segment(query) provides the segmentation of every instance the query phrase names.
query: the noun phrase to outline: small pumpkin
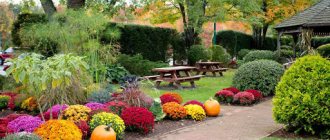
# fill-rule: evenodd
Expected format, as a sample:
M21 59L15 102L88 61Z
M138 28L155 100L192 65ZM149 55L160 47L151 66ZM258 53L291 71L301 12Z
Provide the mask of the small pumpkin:
M115 131L111 128L111 124L107 126L105 125L101 125L96 127L93 131L91 135L91 136L90 140L116 140L116 135Z
M214 116L212 117L218 116L218 115L220 112L220 106L219 102L211 98L209 100L205 101L204 105L205 107L205 109L207 116Z

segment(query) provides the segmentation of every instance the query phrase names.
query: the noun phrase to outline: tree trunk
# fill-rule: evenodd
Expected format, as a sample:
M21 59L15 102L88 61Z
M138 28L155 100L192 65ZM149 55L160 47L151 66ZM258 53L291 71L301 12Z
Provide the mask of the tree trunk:
M85 0L68 0L67 3L67 8L78 9L79 9L85 6Z
M254 44L253 48L261 49L262 47L262 28L257 26L253 26L252 29L253 27L253 36Z
M40 1L45 13L49 16L47 17L51 17L56 11L55 5L54 4L52 0L40 0Z

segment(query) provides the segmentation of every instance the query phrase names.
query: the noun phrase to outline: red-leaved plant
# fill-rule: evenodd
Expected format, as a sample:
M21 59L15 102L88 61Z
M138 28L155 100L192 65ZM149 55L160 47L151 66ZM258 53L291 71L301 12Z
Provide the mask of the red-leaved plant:
M78 127L81 131L83 135L83 139L87 139L88 133L89 135L89 130L90 130L89 126L86 121L81 120L76 122L75 123L77 127L78 125Z
M129 108L129 105L127 103L120 101L110 101L112 102L105 103L105 104L109 110L109 111L114 113L120 116L121 116L122 111L126 109L127 108Z
M161 104L163 104L171 102L175 102L179 104L181 103L176 99L176 98L171 95L167 94L164 94L160 96Z
M196 100L191 100L187 102L184 104L184 106L192 104L193 105L197 105L201 106L204 110L205 112L205 108L203 104L203 103L200 102Z
M258 102L263 98L263 97L262 93L258 90L250 89L249 89L244 92L249 92L253 94L254 96L255 101Z
M234 87L227 87L229 88L225 88L222 90L227 90L231 91L235 94L238 94L236 93L240 92L240 90Z
M240 92L234 95L234 102L238 103L242 105L249 105L253 103L254 101L254 97L252 93L248 92Z
M232 103L234 98L234 93L232 91L228 90L222 90L218 91L215 95L215 97L219 102L226 103Z
M146 134L153 130L154 126L154 117L152 113L148 109L140 107L132 107L125 109L122 113L122 114L121 118L123 119L126 126L129 130L142 132L145 134Z

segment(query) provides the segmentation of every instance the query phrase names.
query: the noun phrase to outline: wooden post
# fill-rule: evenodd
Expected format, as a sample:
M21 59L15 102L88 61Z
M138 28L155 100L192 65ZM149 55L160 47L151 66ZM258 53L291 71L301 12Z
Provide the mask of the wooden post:
M298 47L297 42L298 44L298 36L299 38L298 34L293 34L293 38L294 42L293 46L294 56L292 57L296 58L296 47Z
M277 42L277 49L279 53L278 54L280 58L280 52L281 48L280 50L281 46L281 41L280 40L283 33L281 31L278 33Z

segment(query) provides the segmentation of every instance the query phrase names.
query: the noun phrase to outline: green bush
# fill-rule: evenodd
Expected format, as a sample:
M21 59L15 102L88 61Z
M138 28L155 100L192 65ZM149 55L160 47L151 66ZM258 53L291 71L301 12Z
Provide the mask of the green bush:
M253 50L245 49L241 49L238 53L238 59L241 60L250 52Z
M316 48L323 45L328 44L330 43L330 37L315 37L313 38L312 39L312 47L315 48Z
M330 95L330 61L327 60L319 56L304 56L306 57L299 58L285 73L276 87L276 92L273 101L274 106L273 111L274 117L277 122L290 126L288 127L297 131L301 130L314 134L321 134L325 138L330 138Z
M292 50L282 50L282 49L279 51L278 50L274 52L274 56L275 54L277 57L279 52L282 53L279 55L283 58L293 58L294 56L294 51Z
M12 134L5 135L7 136L2 139L3 140L43 140L37 135L32 133L24 132L21 132Z
M140 54L146 59L152 61L161 61L165 62L167 59L167 52L171 45L175 42L174 40L178 39L178 32L174 29L155 27L139 25L128 24L124 24L110 23L107 28L112 28L117 25L121 32L121 36L119 40L120 48L120 52L124 54L133 55ZM109 41L108 37L103 39L106 41Z
M227 53L226 48L225 50L222 46L216 45L215 45L210 48L212 55L212 59L211 59L212 61L223 62L224 64L228 64L230 62L231 58L230 54Z
M193 47L192 45L188 51L188 61L190 65L195 65L195 63L201 60L203 61L207 61L210 57L210 52L202 45L193 45Z
M274 52L265 50L257 50L249 52L246 56L245 55L243 59L244 63L245 63L257 60L265 59L270 60L277 60L276 55Z
M21 47L22 41L21 43L20 33L20 29L24 27L28 26L35 23L43 23L47 22L47 18L45 14L31 14L25 13L23 14L19 14L16 21L13 24L12 32L11 32L12 37L12 41L14 45Z
M0 95L0 109L2 109L7 108L8 102L10 98L9 96L5 95Z
M325 44L327 45L323 45L317 48L318 53L319 53L324 57L328 57L329 59L330 55L330 44Z
M147 60L144 59L140 54L132 56L123 54L119 55L117 62L120 64L133 75L137 75L142 76L155 74L152 71L153 68L163 67L167 67L168 65L167 63L159 62L155 62Z
M123 82L122 79L124 77L128 75L129 75L129 73L124 67L119 64L115 64L107 66L107 70L106 75L107 81L111 82L110 83L114 82L118 82L119 83Z
M240 66L238 70L236 72L233 78L233 86L241 90L242 91L249 89L254 89L262 91L263 95L266 96L270 95L274 93L275 87L280 79L284 71L284 69L282 65L274 61L270 60L257 60L255 61L249 62Z

